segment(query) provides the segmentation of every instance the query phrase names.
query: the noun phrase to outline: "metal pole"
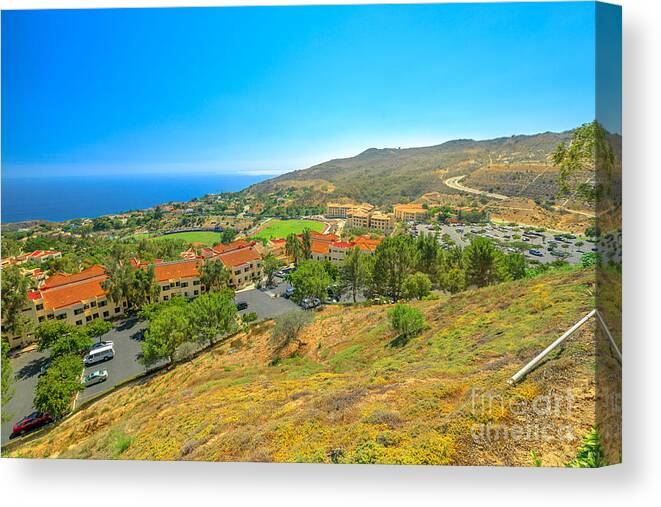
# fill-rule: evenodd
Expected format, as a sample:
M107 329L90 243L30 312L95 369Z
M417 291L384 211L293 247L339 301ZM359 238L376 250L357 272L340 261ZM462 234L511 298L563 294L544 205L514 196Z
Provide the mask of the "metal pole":
M566 332L552 343L532 360L508 380L508 382L511 386L515 384L532 369L550 352L563 342L584 324L596 313L596 309L594 309L576 323Z
M599 311L596 311L596 315L610 342L615 351L617 356L619 359L620 363L622 363L622 355L620 350L615 342L613 337Z

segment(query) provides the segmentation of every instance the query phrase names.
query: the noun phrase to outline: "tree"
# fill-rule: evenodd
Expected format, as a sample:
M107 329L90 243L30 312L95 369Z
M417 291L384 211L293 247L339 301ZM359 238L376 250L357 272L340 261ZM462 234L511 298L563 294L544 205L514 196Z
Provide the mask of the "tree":
M47 371L38 381L34 399L34 405L38 410L49 413L55 418L58 419L67 414L70 410L75 393L85 388L80 381L80 377L83 370L83 362L79 355L69 354L54 359Z
M231 275L229 271L219 259L212 259L203 264L201 269L200 276L201 283L205 286L207 291L219 291L227 287Z
M3 339L1 343L2 348L1 353L1 402L3 410L2 411L2 422L6 421L10 415L6 413L5 407L12 398L14 393L13 383L14 385L14 373L8 355L9 349L9 345L7 341Z
M365 287L369 283L370 275L370 261L371 257L361 252L360 248L356 246L344 258L340 266L340 277L342 290L351 292L354 304L356 301L357 293Z
M26 324L26 320L21 312L26 304L29 285L29 280L21 274L18 266L10 266L2 270L1 298L2 306L1 313L3 331L10 336L16 336L22 333Z
M417 253L414 242L410 236L398 235L400 236L389 237L383 240L376 248L372 280L375 292L382 295L386 295L398 300L401 295L402 287L405 277L413 271L417 263Z
M526 277L527 269L527 261L524 255L520 253L512 253L504 256L503 259L504 265L508 278L515 280Z
M272 287L274 284L274 276L279 269L282 265L282 262L270 252L262 257L262 268L267 278L267 286Z
M453 294L461 291L465 289L465 273L458 267L455 266L439 273L438 281L439 287Z
M277 317L270 341L275 350L275 357L279 357L281 351L291 343L297 341L299 346L302 344L299 336L302 329L312 322L314 318L311 313L295 310Z
M135 268L128 263L120 261L112 261L107 265L106 270L109 278L102 283L102 287L109 297L116 305L121 305L125 300L130 307L134 288L134 274Z
M40 351L49 350L51 358L72 354L78 354L92 346L92 340L84 329L79 328L68 323L59 321L47 321L38 325L35 331L35 335L38 340L38 346Z
M230 243L234 240L237 234L237 231L231 228L225 228L221 234L221 243L225 244L229 244Z
M138 269L134 271L133 276L131 295L131 303L134 308L141 308L145 305L153 301L157 301L161 289L155 278L154 266L150 265L147 269Z
M197 341L212 345L216 336L226 333L231 333L237 330L237 310L234 301L234 292L228 288L220 292L214 292L205 294L196 299L188 305L187 312L190 324L190 331Z
M327 290L332 281L331 277L326 270L323 262L312 260L307 260L300 263L297 270L287 275L287 278L294 288L293 300L298 302L307 297L317 297L323 302L327 297Z
M483 287L494 283L499 280L499 274L497 262L498 253L492 242L488 239L483 237L475 237L464 251L464 260L466 280L467 285L475 285L478 287Z
M311 232L309 228L305 228L302 234L301 239L301 243L302 257L306 260L311 259L312 255L312 241Z
M604 178L612 176L615 163L615 156L608 140L606 132L596 120L580 126L572 132L572 137L569 144L563 142L558 145L552 157L554 163L559 169L559 181L561 192L567 196L576 195L589 205L593 205L596 201L597 195L597 189L593 183L594 177L589 177L587 181L574 182L577 173L586 172L594 172L597 167Z
M418 253L418 262L417 267L418 271L427 274L431 278L435 278L436 276L438 264L438 258L440 249L437 234L420 234L416 241L416 246Z
M191 335L190 325L187 313L187 308L179 305L167 305L150 321L142 346L143 361L146 366L156 363L157 361L165 359L169 362L173 361L175 353L178 347L189 339Z
M396 345L403 345L412 337L420 333L423 329L425 325L425 318L421 311L406 304L398 303L388 312L388 315L392 329L399 334L398 338L391 344Z
M421 299L429 294L432 285L428 275L424 273L419 272L407 276L403 284L402 291L402 296L407 299Z
M295 233L291 233L286 237L285 247L285 251L287 256L297 265L299 260L303 258L303 250L301 242Z
M83 330L87 336L93 339L98 338L112 329L113 329L113 325L109 322L102 319L94 319L94 320L85 326L84 326Z

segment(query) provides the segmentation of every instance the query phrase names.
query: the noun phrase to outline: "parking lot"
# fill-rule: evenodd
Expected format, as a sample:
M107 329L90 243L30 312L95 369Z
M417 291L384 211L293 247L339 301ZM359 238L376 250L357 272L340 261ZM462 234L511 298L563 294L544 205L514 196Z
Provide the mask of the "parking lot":
M562 259L573 264L578 264L584 254L593 251L595 244L580 238L564 238L560 242L554 237L559 234L547 231L535 232L531 235L525 235L526 230L522 227L493 224L458 225L438 225L438 232L432 225L424 224L417 225L414 230L419 234L438 234L440 244L444 242L443 235L447 234L451 240L459 246L464 247L470 243L470 239L475 236L481 236L489 238L502 245L502 249L508 249L507 244L526 243L527 247L523 252L528 259L546 263L562 258L550 252L554 250L565 255ZM529 250L538 250L542 256L532 255Z
M141 343L147 322L136 319L129 319L118 323L116 327L98 339L114 343L115 358L84 368L84 375L100 370L107 370L108 380L86 388L79 395L76 403L79 404L112 387L144 372L146 368L140 363L141 351ZM14 395L3 412L9 415L8 420L2 423L1 440L3 445L9 440L13 424L34 411L33 398L41 368L48 363L48 352L32 350L10 360L15 374ZM271 291L252 289L237 292L235 300L248 302L248 308L239 312L241 315L254 311L260 320L276 317L287 312L300 309L293 301L273 295L282 293L288 285L281 280L277 288Z

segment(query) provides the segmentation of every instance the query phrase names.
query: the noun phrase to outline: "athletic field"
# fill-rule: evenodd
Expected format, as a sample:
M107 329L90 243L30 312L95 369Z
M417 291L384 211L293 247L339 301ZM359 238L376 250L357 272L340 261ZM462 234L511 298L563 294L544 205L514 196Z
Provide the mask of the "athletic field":
M318 232L323 232L326 226L326 223L309 220L284 220L274 219L267 222L265 226L250 237L252 239L263 239L284 238L292 233L298 234L304 231L306 228Z

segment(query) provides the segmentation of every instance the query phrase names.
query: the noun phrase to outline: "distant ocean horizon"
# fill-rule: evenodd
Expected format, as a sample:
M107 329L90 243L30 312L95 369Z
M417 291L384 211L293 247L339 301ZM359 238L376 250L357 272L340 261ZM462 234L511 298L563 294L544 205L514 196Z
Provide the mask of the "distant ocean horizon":
M154 174L124 175L26 177L18 176L2 177L2 223L36 220L60 221L77 218L88 218L146 208L173 201L186 201L206 194L239 191L253 184L274 177L270 175L189 174L170 175Z

